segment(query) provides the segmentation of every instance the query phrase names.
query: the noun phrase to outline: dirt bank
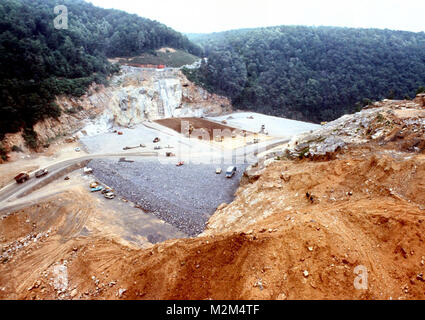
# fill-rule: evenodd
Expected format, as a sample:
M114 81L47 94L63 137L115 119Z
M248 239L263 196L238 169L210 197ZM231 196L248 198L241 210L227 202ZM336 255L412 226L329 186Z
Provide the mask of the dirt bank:
M211 218L206 232L195 239L171 240L142 250L108 234L79 231L80 222L94 209L80 205L53 207L42 204L9 216L0 222L3 261L0 265L0 297L30 299L321 299L425 299L425 153L420 137L424 129L421 105L391 102L343 119L326 127L313 139L307 136L293 141L277 160L269 158L258 165L256 179L246 180L239 189L233 202L220 208ZM355 283L359 267L368 272L367 288L356 289ZM31 234L43 234L22 249L15 250ZM42 220L46 227L38 228L38 219L53 215L55 220ZM29 211L40 215L29 219ZM336 143L333 134L344 138ZM51 226L52 230L47 238L44 234ZM72 212L80 212L78 220Z

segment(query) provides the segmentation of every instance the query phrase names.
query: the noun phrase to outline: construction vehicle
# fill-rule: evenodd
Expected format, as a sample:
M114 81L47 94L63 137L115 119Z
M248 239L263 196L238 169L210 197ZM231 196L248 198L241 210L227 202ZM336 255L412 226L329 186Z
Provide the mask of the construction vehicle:
M124 157L123 157L119 159L119 162L122 163L133 163L136 161L132 160L128 160Z
M89 186L91 189L96 188L100 185L99 184L98 182L92 182Z
M91 168L86 167L83 169L83 173L87 175L91 174L93 173L93 169Z
M94 192L92 193L102 191L104 188L101 186L99 186L95 188L91 188L91 192Z
M230 179L231 178L236 174L237 168L234 166L232 166L228 168L226 172L226 178Z
M125 151L139 148L146 148L146 145L142 144L138 145L140 146L131 147L127 146L122 149Z
M109 192L105 194L104 193L104 197L107 199L113 200L116 196L113 192Z
M21 173L14 178L17 183L20 184L21 184L29 180L30 178L28 173L24 172Z
M220 143L223 142L224 138L221 136L216 136L215 139L215 141Z
M109 187L105 187L101 192L102 194L113 193L114 191L113 189Z
M46 169L42 169L40 170L35 173L35 177L38 178L40 178L47 175L50 172Z
M194 126L191 124L189 124L189 134L191 135L192 134L194 130Z

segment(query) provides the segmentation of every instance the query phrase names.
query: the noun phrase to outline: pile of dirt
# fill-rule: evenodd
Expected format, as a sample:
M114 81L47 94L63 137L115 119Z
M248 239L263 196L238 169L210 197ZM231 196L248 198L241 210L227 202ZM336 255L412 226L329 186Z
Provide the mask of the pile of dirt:
M135 248L103 234L74 233L73 237L59 238L61 225L73 226L72 210L63 207L57 217L47 241L34 241L11 256L5 256L27 241L28 236L46 240L43 228L35 232L26 215L36 207L10 215L0 222L2 257L0 268L0 297L27 299L324 299L425 299L425 157L421 142L415 142L423 132L424 124L420 106L408 107L392 102L330 124L320 132L321 138L312 140L305 135L287 148L291 151L302 143L314 144L310 150L324 150L333 143L329 137L339 130L343 139L343 146L322 157L313 156L268 158L258 165L257 178L246 182L238 189L234 202L223 206L210 218L207 230L197 238L168 241L145 249ZM55 211L40 203L37 210L44 215ZM359 270L363 270L362 286L358 286ZM352 125L354 119L359 129Z
M222 124L210 121L205 119L192 117L185 118L173 118L157 120L155 121L159 124L167 127L179 133L189 134L189 129L191 125L193 129L192 135L198 135L201 137L205 133L210 140L214 140L215 136L214 132L220 132L228 135L225 137L231 137L234 132L241 135L242 134L241 130Z

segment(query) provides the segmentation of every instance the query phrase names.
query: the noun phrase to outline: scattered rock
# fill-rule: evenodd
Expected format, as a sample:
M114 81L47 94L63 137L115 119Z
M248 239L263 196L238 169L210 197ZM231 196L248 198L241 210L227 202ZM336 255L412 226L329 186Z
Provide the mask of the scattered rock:
M77 289L73 289L75 290L72 290L70 294L71 298L74 298L78 293Z
M281 293L277 298L276 300L282 301L287 300L287 295L285 293Z
M122 298L122 297L127 290L128 289L122 289L122 288L118 290L118 297L121 298Z

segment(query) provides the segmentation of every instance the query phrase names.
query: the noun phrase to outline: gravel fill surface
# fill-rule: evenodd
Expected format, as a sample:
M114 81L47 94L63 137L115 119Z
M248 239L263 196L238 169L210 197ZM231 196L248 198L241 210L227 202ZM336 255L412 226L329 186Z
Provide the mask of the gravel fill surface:
M246 166L237 165L237 174L231 179L225 178L225 171L231 165L195 164L187 164L178 168L174 163L164 164L156 160L145 161L137 161L133 163L119 162L115 160L93 160L89 165L94 171L95 177L101 182L115 189L116 194L139 205L146 211L153 214L162 220L174 226L181 231L191 236L197 236L205 230L205 226L208 220L220 204L232 202ZM215 172L217 167L223 168L223 173L218 176Z

